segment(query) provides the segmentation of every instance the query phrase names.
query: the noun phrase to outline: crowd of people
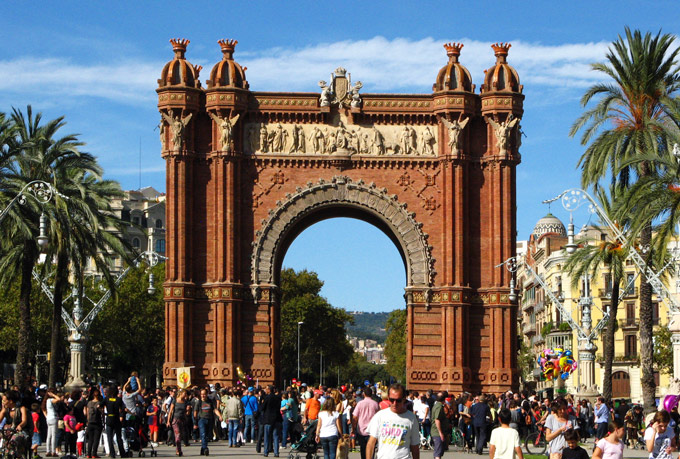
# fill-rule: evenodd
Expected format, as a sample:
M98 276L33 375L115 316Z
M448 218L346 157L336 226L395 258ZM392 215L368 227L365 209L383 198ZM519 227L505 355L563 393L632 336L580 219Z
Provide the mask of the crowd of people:
M134 373L123 385L91 385L86 391L74 390L69 393L43 386L22 390L14 388L3 393L0 424L17 446L23 445L26 455L53 457L61 456L97 458L101 455L129 457L147 444L152 453L161 442L174 446L176 456L182 456L184 447L200 442L200 455L209 456L211 442L224 441L230 449L252 443L257 453L278 457L281 451L301 444L304 439L322 450L326 459L345 458L350 450L359 450L362 459L419 457L421 446L429 446L435 459L443 457L453 436L461 434L466 450L482 455L487 447L492 459L523 458L521 439L540 430L548 443L547 452L551 459L622 458L625 445L647 449L650 459L671 459L676 448L679 419L677 408L670 412L660 410L645 418L641 407L624 402L609 404L601 397L593 403L587 400L575 400L570 395L542 399L532 392L475 395L466 393L455 396L444 391L409 392L400 384L384 387L308 387L304 384L280 390L276 386L222 388L219 384L182 389L171 386L161 389L144 389Z

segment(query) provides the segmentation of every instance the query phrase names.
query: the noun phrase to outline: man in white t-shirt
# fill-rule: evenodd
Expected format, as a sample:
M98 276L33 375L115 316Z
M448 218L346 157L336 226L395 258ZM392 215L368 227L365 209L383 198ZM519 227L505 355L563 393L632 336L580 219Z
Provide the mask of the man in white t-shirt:
M382 410L375 414L371 420L367 429L370 437L366 447L366 459L373 459L375 447L377 443L377 459L406 459L410 458L419 459L419 442L420 438L418 421L413 413L407 410L405 404L405 388L399 383L390 386L388 396L390 407Z
M489 455L491 459L512 459L514 458L523 459L523 454L521 449L519 436L517 431L509 426L512 416L510 409L504 408L499 411L499 419L501 426L492 430L489 445Z

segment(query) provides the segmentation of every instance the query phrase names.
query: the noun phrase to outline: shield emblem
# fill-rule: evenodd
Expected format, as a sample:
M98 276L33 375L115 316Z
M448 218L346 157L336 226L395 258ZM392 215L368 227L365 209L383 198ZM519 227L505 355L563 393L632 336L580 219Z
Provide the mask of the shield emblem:
M337 102L343 102L347 96L349 88L349 84L348 79L344 76L336 76L333 82L334 88L334 92Z

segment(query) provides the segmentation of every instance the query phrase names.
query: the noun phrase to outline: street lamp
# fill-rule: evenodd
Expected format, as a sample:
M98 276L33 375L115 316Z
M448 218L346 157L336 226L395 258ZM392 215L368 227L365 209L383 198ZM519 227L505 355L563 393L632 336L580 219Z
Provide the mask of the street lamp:
M305 322L301 321L300 321L296 324L298 325L297 346L297 379L299 382L300 378L300 326Z
M17 202L21 205L25 204L26 200L26 196L31 196L41 204L45 204L49 202L56 193L65 198L67 198L55 190L52 185L44 181L36 180L26 184L21 190L9 203L5 209L0 212L0 223L7 216L11 207ZM37 239L37 243L41 252L48 246L47 225L47 217L43 211L40 217L39 235Z

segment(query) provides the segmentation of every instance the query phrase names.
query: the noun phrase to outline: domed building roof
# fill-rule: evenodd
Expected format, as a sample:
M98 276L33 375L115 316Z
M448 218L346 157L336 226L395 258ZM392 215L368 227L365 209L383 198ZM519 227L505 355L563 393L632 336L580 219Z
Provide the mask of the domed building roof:
M232 87L244 89L248 89L250 84L246 81L245 72L246 68L237 63L233 58L233 52L238 41L222 39L218 41L220 45L223 55L222 61L218 62L212 69L210 75L210 79L206 82L208 88L223 87Z
M496 62L494 66L485 71L485 79L481 89L482 93L490 91L522 92L523 87L520 84L519 76L514 68L507 63L508 51L512 44L507 43L497 43L492 45L496 58Z
M539 220L536 225L532 233L535 237L537 239L544 235L548 233L554 233L567 238L567 232L565 227L561 220L550 213L549 213Z
M166 64L162 71L161 77L158 81L159 87L174 86L185 86L195 88L200 87L200 83L198 79L202 66L192 66L185 58L186 46L191 42L187 39L171 39L170 42L172 44L175 55L174 59Z
M439 71L436 81L432 88L434 92L449 90L460 91L473 92L474 88L470 74L466 67L459 63L458 59L462 48L464 45L460 43L447 43L443 45L447 52L450 61Z

